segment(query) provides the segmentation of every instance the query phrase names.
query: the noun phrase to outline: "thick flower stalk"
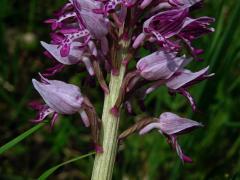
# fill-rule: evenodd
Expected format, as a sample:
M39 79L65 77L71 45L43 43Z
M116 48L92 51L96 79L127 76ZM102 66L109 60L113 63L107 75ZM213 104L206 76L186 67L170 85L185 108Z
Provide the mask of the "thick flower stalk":
M59 114L64 115L71 115L78 112L85 126L91 128L93 141L97 152L92 175L92 180L111 179L118 146L118 139L123 140L131 134L137 131L141 134L145 134L156 128L164 136L183 162L192 162L191 158L185 155L177 141L179 135L201 126L202 124L192 120L184 118L169 112L162 113L159 118L149 117L137 122L119 136L118 128L121 123L121 109L125 108L130 115L134 115L134 108L131 104L133 99L137 99L141 105L148 94L158 88L167 87L171 95L177 93L187 98L194 112L197 108L196 103L188 90L191 86L212 76L208 72L209 66L195 72L190 71L186 66L190 63L196 63L202 59L198 56L204 51L193 46L191 42L215 30L208 26L215 21L211 17L191 17L191 12L203 6L202 0L74 0L70 0L61 9L54 14L54 18L49 19L44 22L50 25L52 30L50 43L40 42L45 50L44 54L53 62L53 67L49 68L40 74L40 80L33 79L33 85L42 97L46 104L32 103L33 108L39 110L37 117L33 122L38 123L44 120L47 116L52 114L51 126L53 126ZM101 120L97 114L91 99L82 94L79 87L75 85L56 80L50 80L56 73L60 73L64 68L71 65L76 65L86 70L89 77L95 77L105 96ZM142 49L148 50L149 55L143 57L139 55ZM132 68L127 65L131 62L136 67Z

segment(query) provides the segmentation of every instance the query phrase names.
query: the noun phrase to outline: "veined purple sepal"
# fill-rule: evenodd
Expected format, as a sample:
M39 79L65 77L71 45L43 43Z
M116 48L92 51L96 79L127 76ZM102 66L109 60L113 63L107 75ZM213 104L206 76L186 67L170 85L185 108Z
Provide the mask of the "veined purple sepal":
M140 73L140 75L144 78L148 80L161 80L170 78L174 73L178 71L185 62L189 60L184 57L176 57L176 54L174 53L170 53L163 51L158 51L156 52L151 54L139 60L137 64L137 68Z
M57 114L64 114L68 115L80 112L83 121L86 126L89 126L89 121L87 116L83 116L84 110L82 109L83 101L83 97L80 91L80 90L77 86L60 81L54 80L49 80L40 75L41 77L41 82L34 79L32 80L34 87L39 93L42 97L46 104L41 107L34 106L39 109L39 114L37 118L34 122L38 123L44 120L48 115L53 113L52 125L54 124L57 118Z

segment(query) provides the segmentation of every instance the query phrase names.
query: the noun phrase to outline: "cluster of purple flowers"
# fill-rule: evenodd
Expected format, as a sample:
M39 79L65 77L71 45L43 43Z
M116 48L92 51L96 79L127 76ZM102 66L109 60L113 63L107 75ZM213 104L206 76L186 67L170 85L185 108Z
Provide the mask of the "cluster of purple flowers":
M54 67L48 69L44 72L40 74L40 80L32 80L34 87L42 97L46 104L33 103L32 107L40 111L34 122L42 122L48 115L52 114L52 126L59 114L70 115L75 113L79 113L85 126L94 126L95 132L100 127L95 125L100 121L89 99L81 93L80 89L75 85L56 80L48 80L47 78L60 72L66 65L84 65L89 75L96 77L104 93L108 94L109 90L104 77L105 74L110 74L114 76L118 76L119 66L125 66L126 70L125 76L119 96L115 106L111 108L111 113L116 116L121 105L125 104L128 110L131 111L131 100L137 92L141 92L141 99L159 87L166 86L170 93L178 93L186 97L190 103L193 110L197 109L193 98L188 91L189 87L214 75L208 73L209 66L196 72L192 72L185 67L194 59L196 62L201 60L198 56L204 51L193 46L192 41L206 34L215 31L209 25L214 22L213 18L207 17L193 18L189 16L191 12L201 7L203 3L199 0L81 0L70 0L67 4L54 14L54 18L46 20L45 23L50 24L52 30L50 43L42 42L41 43L45 50L44 54L54 62ZM182 118L170 112L166 112L161 114L160 118L155 118L156 121L147 125L140 130L140 134L144 134L155 128L161 133L166 136L172 146L176 151L183 162L191 162L191 159L183 153L177 141L177 136L202 125L199 123L188 119ZM131 45L127 46L128 57L119 61L115 58L121 45L121 42L127 42ZM139 52L144 48L150 52L148 56L139 58ZM129 61L136 61L135 69L130 69L128 66Z

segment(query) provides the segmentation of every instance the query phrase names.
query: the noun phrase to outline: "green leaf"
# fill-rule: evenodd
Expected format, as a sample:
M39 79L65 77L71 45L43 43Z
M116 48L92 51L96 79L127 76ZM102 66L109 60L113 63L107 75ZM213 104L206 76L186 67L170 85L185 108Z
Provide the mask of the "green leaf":
M91 153L86 154L72 159L62 163L51 168L44 172L38 179L39 180L44 180L52 174L59 168L63 166L71 163L77 161L86 157L88 157L94 154L95 154L95 152L91 152Z
M37 131L41 128L46 124L46 122L42 122L44 123L41 123L37 125L25 132L20 135L6 144L0 147L0 154L1 154L8 150L23 140L32 134Z

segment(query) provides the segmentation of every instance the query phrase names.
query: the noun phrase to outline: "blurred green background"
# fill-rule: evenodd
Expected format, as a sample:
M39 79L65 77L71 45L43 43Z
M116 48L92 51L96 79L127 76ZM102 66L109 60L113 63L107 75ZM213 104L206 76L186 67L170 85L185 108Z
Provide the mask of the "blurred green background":
M113 179L148 179L152 180L165 179L169 180L182 179L217 179L240 179L240 92L240 25L240 2L236 0L206 0L204 8L199 10L196 14L215 17L217 21L214 25L216 32L205 37L196 42L195 45L206 50L204 55L205 61L191 64L193 70L202 68L209 64L212 72L216 73L215 77L192 88L191 93L196 98L200 113L193 114L184 98L178 95L174 97L170 96L165 88L161 88L148 96L145 102L148 114L156 116L165 111L171 111L183 116L202 122L205 127L181 138L180 143L185 152L193 158L194 163L182 165L175 152L170 149L164 138L155 132L143 137L136 135L131 136L119 149ZM49 41L49 35L50 29L42 23L47 18L66 1L60 0L0 0L0 135L0 147L6 143L34 126L29 120L35 117L35 112L27 107L29 101L41 98L33 89L31 79L50 65L50 61L43 56L39 40ZM70 117L61 117L52 132L47 124L20 143L0 155L0 179L8 180L35 179L46 170L74 157L88 153L92 150L89 130L83 127L79 116L75 115ZM49 179L90 179L94 157L88 157L63 167L56 171ZM64 72L57 75L57 79L66 80L84 87L81 79L87 75L78 72L77 67L67 67ZM103 100L99 95L100 90L93 87L91 90L82 88L84 93L88 94L96 106L100 116ZM122 116L120 131L124 130L134 122L134 117Z

